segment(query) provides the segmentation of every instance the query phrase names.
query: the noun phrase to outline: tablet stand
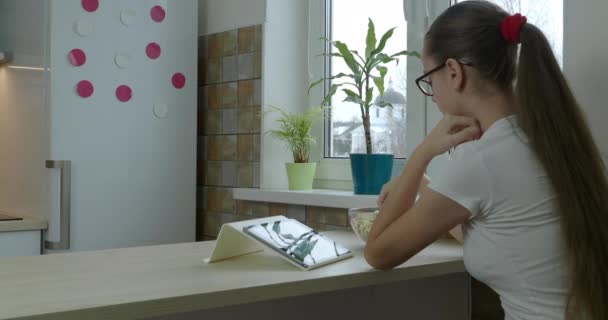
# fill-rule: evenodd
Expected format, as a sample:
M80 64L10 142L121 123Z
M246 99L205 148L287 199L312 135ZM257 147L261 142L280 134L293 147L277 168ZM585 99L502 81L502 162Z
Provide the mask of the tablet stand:
M215 246L211 255L205 262L212 263L232 258L263 251L265 246L255 239L244 233L243 228L250 225L272 222L280 220L286 220L287 218L283 216L274 216L270 217L229 223L222 225Z

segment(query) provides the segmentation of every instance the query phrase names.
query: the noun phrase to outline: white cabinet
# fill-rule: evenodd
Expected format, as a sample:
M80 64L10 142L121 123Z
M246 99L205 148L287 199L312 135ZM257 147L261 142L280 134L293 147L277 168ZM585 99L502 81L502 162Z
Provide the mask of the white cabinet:
M11 257L40 255L41 247L41 230L28 230L24 231L12 231L0 232L0 258Z

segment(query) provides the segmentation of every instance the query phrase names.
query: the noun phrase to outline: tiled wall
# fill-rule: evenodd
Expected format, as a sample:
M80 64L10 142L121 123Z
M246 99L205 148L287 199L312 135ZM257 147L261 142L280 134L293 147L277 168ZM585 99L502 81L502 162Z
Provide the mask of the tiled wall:
M295 218L319 230L349 229L346 209L341 209L298 206L241 201L235 201L232 196L232 188L259 188L261 121L261 88L263 76L261 72L263 28L259 25L200 37L199 42L199 113L198 122L197 235L198 240L215 239L222 224L235 221L275 215L283 215Z
M260 135L261 117L260 113L261 97L262 26L258 25L200 37L199 42L199 87L197 193L197 239L202 240L216 235L209 231L215 229L212 225L234 220L236 216L236 204L232 197L232 188L238 187L259 188Z

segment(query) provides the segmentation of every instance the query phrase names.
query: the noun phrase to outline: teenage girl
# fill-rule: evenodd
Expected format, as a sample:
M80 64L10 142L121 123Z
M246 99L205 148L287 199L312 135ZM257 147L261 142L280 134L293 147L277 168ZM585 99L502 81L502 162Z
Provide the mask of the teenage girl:
M464 242L464 260L468 272L498 293L507 319L573 319L606 320L608 315L608 187L605 168L580 108L563 75L546 38L541 31L519 14L510 15L498 6L485 1L465 1L451 7L438 17L426 34L422 57L425 72L416 82L424 94L431 97L445 116L412 154L401 176L385 186L379 198L380 211L370 232L364 255L370 265L379 269L389 269L401 264L450 230ZM450 161L428 186L423 176L428 164L434 157L453 149Z

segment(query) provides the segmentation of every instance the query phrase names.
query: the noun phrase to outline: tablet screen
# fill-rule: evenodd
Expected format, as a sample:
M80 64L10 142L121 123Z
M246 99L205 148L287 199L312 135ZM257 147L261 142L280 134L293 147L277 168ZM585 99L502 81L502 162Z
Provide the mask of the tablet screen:
M307 269L333 261L352 256L351 251L338 244L334 241L324 236L319 234L314 230L296 220L289 219L243 227L245 232L262 241L275 250L291 260Z

